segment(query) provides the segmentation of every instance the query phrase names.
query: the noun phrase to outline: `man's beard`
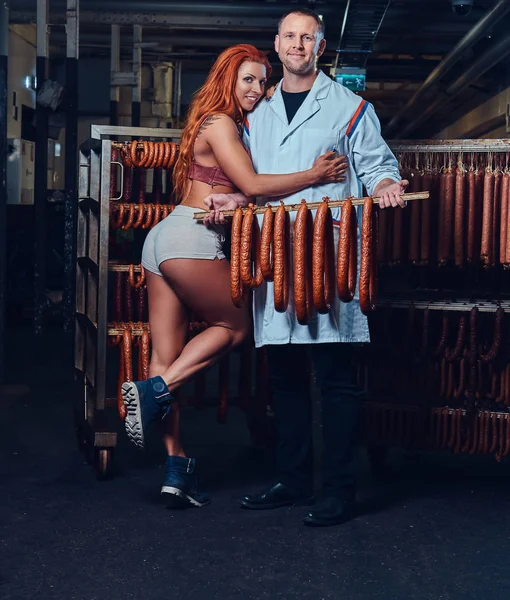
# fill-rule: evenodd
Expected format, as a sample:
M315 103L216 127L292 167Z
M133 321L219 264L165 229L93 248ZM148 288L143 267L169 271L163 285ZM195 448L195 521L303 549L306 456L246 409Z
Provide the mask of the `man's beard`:
M293 65L288 61L283 61L282 59L282 63L290 73L297 75L302 75L307 74L313 71L313 64L308 63L299 65L300 66Z

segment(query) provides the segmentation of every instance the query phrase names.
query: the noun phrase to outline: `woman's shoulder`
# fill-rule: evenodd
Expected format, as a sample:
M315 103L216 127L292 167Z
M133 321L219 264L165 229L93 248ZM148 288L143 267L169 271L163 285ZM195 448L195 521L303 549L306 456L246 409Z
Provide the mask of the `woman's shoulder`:
M231 117L225 113L211 113L203 118L200 126L197 133L197 137L205 132L209 129L220 129L226 131L233 129L237 131L239 130L239 127Z

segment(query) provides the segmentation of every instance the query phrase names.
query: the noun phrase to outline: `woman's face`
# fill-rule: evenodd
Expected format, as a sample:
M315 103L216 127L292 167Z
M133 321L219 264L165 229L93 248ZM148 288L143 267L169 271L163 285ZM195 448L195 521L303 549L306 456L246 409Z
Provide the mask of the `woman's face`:
M245 111L251 111L264 94L266 82L266 67L260 63L248 61L242 64L239 69L235 90L235 94L240 104Z

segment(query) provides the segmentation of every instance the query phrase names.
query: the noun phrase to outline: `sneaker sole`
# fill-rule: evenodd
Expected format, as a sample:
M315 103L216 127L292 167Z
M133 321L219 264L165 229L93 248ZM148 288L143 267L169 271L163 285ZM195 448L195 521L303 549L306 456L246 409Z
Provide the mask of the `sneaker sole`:
M190 506L199 508L204 506L210 503L210 501L200 503L192 497L186 494L178 488L169 486L163 486L161 490L161 494L165 494L167 496L168 506L170 508L185 508Z
M145 442L142 422L140 401L137 386L131 382L126 382L122 384L122 396L127 412L126 418L124 422L127 435L130 441L141 448L145 448Z

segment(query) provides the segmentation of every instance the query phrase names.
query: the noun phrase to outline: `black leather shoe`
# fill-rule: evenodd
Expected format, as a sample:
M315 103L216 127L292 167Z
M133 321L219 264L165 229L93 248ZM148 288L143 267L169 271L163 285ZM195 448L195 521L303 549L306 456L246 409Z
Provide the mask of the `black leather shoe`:
M354 501L350 500L346 501L335 497L327 497L318 502L315 506L304 519L304 525L311 526L320 527L337 525L346 522L354 517Z
M277 483L259 494L245 496L239 503L242 508L256 510L273 509L288 506L308 506L313 504L314 500L313 496L307 494L290 488L281 483Z

